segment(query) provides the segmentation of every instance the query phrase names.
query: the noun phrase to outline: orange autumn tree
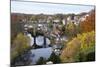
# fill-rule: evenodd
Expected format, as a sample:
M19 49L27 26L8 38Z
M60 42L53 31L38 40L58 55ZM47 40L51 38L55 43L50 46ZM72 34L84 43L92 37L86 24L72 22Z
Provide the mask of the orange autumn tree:
M93 30L95 30L95 10L93 10L89 12L89 16L87 16L85 20L80 22L81 33L82 32L89 32Z

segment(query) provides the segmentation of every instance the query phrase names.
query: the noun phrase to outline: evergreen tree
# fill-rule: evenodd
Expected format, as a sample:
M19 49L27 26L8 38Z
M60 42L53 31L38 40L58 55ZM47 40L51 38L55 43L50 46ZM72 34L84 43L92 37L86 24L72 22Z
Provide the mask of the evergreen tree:
M48 60L53 62L54 64L59 63L61 62L60 57L53 52Z
M40 57L36 64L39 65L46 64L46 60L42 57Z

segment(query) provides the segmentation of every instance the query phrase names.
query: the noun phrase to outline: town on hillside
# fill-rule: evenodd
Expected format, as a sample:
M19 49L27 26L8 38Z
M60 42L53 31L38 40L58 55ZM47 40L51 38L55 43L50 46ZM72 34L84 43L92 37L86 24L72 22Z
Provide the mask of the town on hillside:
M52 64L67 63L82 62L95 61L95 10L94 6L86 6L80 10L84 9L87 10L86 7L89 8L91 7L91 8L93 7L93 9L89 9L89 11L80 11L79 9L79 13L75 13L73 10L73 13L66 13L66 10L64 7L65 10L63 10L60 7L61 5L58 7L57 6L53 7L52 6L54 6L53 3L50 7L50 3L49 5L45 3L45 4L40 3L36 3L24 2L24 4L29 4L27 5L24 5L26 7L22 7L18 8L15 4L17 4L17 6L22 5L23 5L22 2L19 3L14 1L14 4L12 3L13 6L10 8L16 10L14 13L12 10L11 15L11 48L10 52L11 66L13 67L18 66L37 65ZM58 12L50 14L50 13L47 14L47 13L39 11L40 5L41 5L42 8L46 8L42 11L48 11L51 9L55 10L54 8L60 8L58 10ZM25 9L22 8L28 7L28 5L33 5L28 9L30 12L30 8L34 9L38 9L36 11L40 13L23 13ZM45 5L52 8L48 9L42 5ZM58 13L61 11L59 10L60 9L63 11L65 11L65 13ZM77 7L78 9L80 8L79 6L83 7L82 5L78 5ZM17 8L18 9L23 12L17 12ZM74 7L69 7L70 8L72 9L77 8L73 6ZM33 6L37 4L37 5L39 6ZM67 7L69 6L67 4L66 7ZM33 7L37 7L38 8L33 8ZM24 9L23 10L21 10L20 9ZM33 11L31 12L36 12L34 11ZM41 8L40 10L42 10ZM52 10L51 11L52 13Z

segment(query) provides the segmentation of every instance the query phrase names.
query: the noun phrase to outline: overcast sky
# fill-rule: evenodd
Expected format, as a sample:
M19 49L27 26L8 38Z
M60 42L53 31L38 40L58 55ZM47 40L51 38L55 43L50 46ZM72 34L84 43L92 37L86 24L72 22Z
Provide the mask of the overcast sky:
M11 12L14 13L20 13L33 14L38 14L42 13L47 14L52 14L63 13L64 14L73 13L77 14L83 12L87 12L91 10L92 9L94 9L94 6L90 6L89 4L89 6L83 5L76 5L62 4L58 4L44 3L30 2L15 1L14 1L11 1Z

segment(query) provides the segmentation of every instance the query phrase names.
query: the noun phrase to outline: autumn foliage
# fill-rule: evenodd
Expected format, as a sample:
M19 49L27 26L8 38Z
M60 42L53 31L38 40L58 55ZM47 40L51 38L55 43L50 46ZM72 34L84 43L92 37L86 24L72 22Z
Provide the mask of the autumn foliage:
M95 35L94 31L91 32L80 34L78 34L77 37L73 38L71 41L66 44L66 48L63 49L61 56L62 62L72 62L81 61L80 58L80 57L85 60L81 60L83 61L88 61L86 57L88 54L95 51ZM83 56L84 57L81 56L82 54ZM81 55L80 56L80 54L81 54Z
M80 27L82 32L89 32L93 30L95 30L95 10L93 10L89 13L89 17L88 15L85 20L80 22Z
M29 40L26 36L21 33L19 33L15 39L12 45L11 46L11 59L13 59L20 55L22 53L28 48L29 48Z

